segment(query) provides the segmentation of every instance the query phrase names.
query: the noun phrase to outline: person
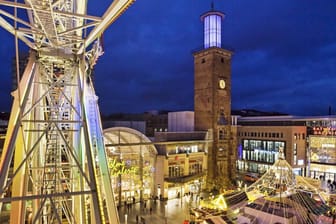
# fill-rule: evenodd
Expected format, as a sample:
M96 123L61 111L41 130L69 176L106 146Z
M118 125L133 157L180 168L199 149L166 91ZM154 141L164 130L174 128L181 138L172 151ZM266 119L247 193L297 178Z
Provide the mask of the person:
M137 214L136 217L136 223L138 224L139 218Z
M150 207L150 214L152 214L152 207Z

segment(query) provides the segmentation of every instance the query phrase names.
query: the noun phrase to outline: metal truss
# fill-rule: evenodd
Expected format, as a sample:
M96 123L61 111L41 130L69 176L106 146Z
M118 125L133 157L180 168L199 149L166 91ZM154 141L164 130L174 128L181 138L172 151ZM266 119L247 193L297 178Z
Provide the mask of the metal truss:
M97 98L90 77L91 71L97 59L103 53L97 37L132 4L134 0L114 0L102 17L98 17L86 15L87 0L26 0L23 4L16 1L0 1L0 7L4 5L4 9L0 8L0 25L31 48L29 60L19 84L18 89L13 92L14 99L6 137L0 163L0 216L4 216L5 206L10 205L10 224L35 223L120 223L114 200L107 163ZM27 19L19 18L19 9L27 12ZM9 13L8 7L14 8L13 14Z

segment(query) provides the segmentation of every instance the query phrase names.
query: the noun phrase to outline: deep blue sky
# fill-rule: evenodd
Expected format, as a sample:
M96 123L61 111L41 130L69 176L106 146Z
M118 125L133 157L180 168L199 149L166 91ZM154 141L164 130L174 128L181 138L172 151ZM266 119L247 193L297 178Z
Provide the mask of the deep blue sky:
M224 12L226 16L222 24L222 46L235 50L232 62L232 109L246 108L267 111L275 111L297 115L327 115L329 105L335 115L336 111L336 0L283 0L279 1L261 0L248 1L244 0L214 0L215 9ZM211 0L137 0L120 18L107 29L104 35L105 54L99 58L95 70L95 88L98 96L101 112L105 114L117 112L142 112L150 110L193 110L193 60L192 51L201 47L203 42L203 25L200 20L200 15L210 9ZM0 93L0 109L9 111L10 107L10 68L11 58L14 54L14 38L0 27L1 84ZM88 4L91 15L101 16L110 1L92 1Z

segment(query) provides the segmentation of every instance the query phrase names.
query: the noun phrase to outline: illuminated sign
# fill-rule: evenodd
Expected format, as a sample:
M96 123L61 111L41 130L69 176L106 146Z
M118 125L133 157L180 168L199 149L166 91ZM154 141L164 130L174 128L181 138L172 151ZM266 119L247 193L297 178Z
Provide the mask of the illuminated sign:
M316 126L317 127L313 127L313 134L316 135L332 136L336 135L336 128L332 127L328 127Z
M127 166L124 161L120 162L119 162L116 160L110 160L109 163L109 167L111 171L111 175L114 176L116 176L126 174L136 174L138 170L138 168L136 167Z
M333 144L322 144L322 147L325 148L335 148L335 145Z

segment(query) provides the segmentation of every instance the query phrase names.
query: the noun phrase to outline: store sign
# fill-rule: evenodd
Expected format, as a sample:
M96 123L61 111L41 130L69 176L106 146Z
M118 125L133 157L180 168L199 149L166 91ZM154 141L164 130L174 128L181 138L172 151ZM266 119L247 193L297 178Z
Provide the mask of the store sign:
M127 174L136 174L138 170L138 168L136 167L126 166L125 161L119 162L116 160L110 160L109 163L109 167L111 171L111 175L114 176L122 175Z
M317 127L313 127L313 134L316 135L332 136L336 135L336 128L332 127L328 127L316 126Z
M335 148L335 145L333 144L322 144L322 148Z

